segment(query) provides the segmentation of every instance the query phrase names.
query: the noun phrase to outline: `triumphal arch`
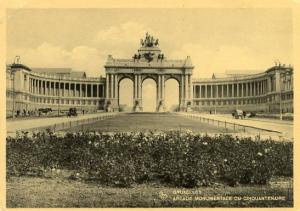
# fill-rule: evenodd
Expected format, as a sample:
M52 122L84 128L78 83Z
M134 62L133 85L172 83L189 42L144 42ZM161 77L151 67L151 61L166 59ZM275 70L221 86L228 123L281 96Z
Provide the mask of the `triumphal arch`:
M146 33L145 38L140 40L141 46L136 53L129 59L117 59L110 55L108 57L105 65L106 77L106 99L105 106L108 111L119 111L119 84L123 79L127 78L133 81L133 111L143 111L142 98L148 96L142 96L142 91L143 81L149 78L153 79L156 83L156 110L160 112L165 110L165 82L171 78L177 80L179 87L179 110L186 111L192 106L192 96L193 92L192 85L192 78L193 66L189 56L182 60L170 60L162 53L159 47L159 40Z

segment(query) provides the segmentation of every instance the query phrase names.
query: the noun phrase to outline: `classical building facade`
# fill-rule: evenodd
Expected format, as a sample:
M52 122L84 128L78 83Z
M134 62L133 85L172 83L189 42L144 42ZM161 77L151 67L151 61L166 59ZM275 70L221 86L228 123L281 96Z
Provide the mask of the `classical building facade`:
M73 72L69 69L61 68L47 69L41 68L35 70L21 64L13 64L11 65L7 65L6 72L6 105L7 115L11 114L13 110L22 112L24 111L33 111L42 108L51 108L54 110L67 110L71 107L76 107L80 110L92 110L103 109L105 96L105 78L86 78L85 73Z
M184 111L194 110L201 111L231 112L236 109L251 111L277 113L278 111L293 113L293 68L278 64L258 74L240 75L232 75L228 77L218 77L214 76L210 79L193 79L192 76L194 67L189 56L181 60L170 60L161 51L159 47L159 41L146 33L146 38L141 40L141 45L136 54L129 59L118 59L109 54L105 65L106 77L93 78L89 77L83 72L76 72L68 68L30 68L24 65L16 63L6 66L6 108L8 116L14 111L32 111L41 108L51 108L55 110L67 110L72 107L76 107L80 110L94 111L98 110L119 111L119 83L126 78L133 81L133 99L134 111L143 111L142 98L142 91L143 81L151 77L156 83L156 111L165 111L165 82L170 79L175 79L179 86L179 110Z
M165 82L171 78L177 80L179 87L179 106L180 110L186 110L191 108L192 102L192 76L193 66L190 57L186 57L186 59L180 60L173 60L167 59L158 47L159 43L158 39L155 39L147 33L145 39L141 39L141 46L133 57L129 59L116 59L109 55L105 66L106 74L106 106L108 110L118 111L119 107L119 83L125 78L131 79L134 85L133 101L134 111L143 111L142 98L142 91L143 81L149 78L153 79L156 83L157 92L156 107L157 111L165 111Z
M193 79L193 106L194 110L205 111L211 111L216 110L219 112L227 112L235 109L239 109L249 111L263 112L276 113L280 111L288 113L293 113L293 68L280 65L272 67L265 71L257 74L241 75L233 75L229 77L223 78L212 77L211 79Z

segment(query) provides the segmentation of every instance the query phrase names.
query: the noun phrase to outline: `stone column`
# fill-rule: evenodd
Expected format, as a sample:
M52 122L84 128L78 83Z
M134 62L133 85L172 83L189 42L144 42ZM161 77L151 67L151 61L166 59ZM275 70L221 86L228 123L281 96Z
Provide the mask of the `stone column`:
M38 80L38 85L37 83L38 87L38 95L40 95L41 89L40 84L40 80Z
M188 75L189 81L189 98L192 106L193 102L193 86L192 81L191 74Z
M39 80L39 94L42 95L43 91L43 85L42 87L43 83L42 85L42 80Z
M162 95L161 93L162 99L163 101L165 97L165 86L164 75L162 75L161 78L161 89Z
M226 97L229 97L229 84L226 84Z
M205 98L208 98L208 87L206 83L205 86Z
M35 79L35 94L38 94L38 81L39 80Z
M137 87L136 89L137 85L137 75L134 75L134 85L133 83L134 87L133 90L134 88L134 95L133 96L135 100L137 97Z
M111 96L109 97L114 98L114 74L111 74L110 84L111 82L110 86L111 85L110 89L111 93Z
M181 106L181 101L182 97L181 94L181 82L179 85L179 103Z
M202 98L202 85L199 85L199 97Z
M117 100L119 98L118 95L118 78L116 74L114 77L115 81L114 79L114 96Z
M142 78L140 74L139 76L139 89L140 97L142 100L143 95L142 97Z
M188 100L189 96L189 92L188 94L189 90L188 87L189 83L188 80L188 76L186 73L185 78L185 99Z
M106 74L106 96L105 96L107 100L109 97L109 86L110 88L109 83L109 74Z
M138 76L138 92L139 102L140 110L142 111L143 110L142 99L143 95L142 97L142 77L140 73Z
M180 93L181 99L181 101L180 102L183 107L184 105L183 106L184 98L184 75L181 75L181 87L180 91L181 95Z
M100 97L99 94L99 84L96 84L96 97L99 98Z
M257 84L255 80L254 82L254 96L258 95L257 94Z
M74 97L77 97L76 88L77 83L74 82Z
M90 84L91 90L90 88L90 93L92 99L93 97L93 84Z
M224 98L224 84L222 84L221 87L221 98Z
M38 84L39 80L36 79L36 94L39 94L39 82Z
M241 87L242 85L242 93L241 97L244 97L245 95L245 90L244 92L245 88L245 83L242 83Z
M161 98L161 75L158 75L158 79L157 94L157 101L159 104L159 102Z

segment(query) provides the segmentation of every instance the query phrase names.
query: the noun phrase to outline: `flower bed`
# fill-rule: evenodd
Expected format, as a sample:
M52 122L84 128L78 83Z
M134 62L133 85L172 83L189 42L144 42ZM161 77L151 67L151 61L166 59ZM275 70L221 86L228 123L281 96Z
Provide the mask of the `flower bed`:
M94 133L66 133L62 137L49 131L45 133L38 133L30 137L25 133L15 138L7 137L7 175L29 175L44 176L47 171L55 169L75 170L74 178L94 179L106 184L128 187L135 183L142 183L152 181L158 181L176 186L187 187L208 186L216 182L221 181L233 186L239 183L250 184L266 184L272 176L293 176L293 144L289 142L278 142L271 140L263 140L248 138L239 138L228 135L208 136L176 131L156 133L116 133L111 135Z

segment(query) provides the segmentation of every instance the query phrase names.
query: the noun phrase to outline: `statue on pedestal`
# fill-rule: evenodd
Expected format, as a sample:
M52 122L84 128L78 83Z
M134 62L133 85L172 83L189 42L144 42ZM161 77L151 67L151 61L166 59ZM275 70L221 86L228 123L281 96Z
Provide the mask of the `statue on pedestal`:
M144 40L142 39L141 38L141 43L140 41L142 47L152 47L157 46L159 45L159 41L158 39L154 39L154 37L149 35L149 33L147 32Z

